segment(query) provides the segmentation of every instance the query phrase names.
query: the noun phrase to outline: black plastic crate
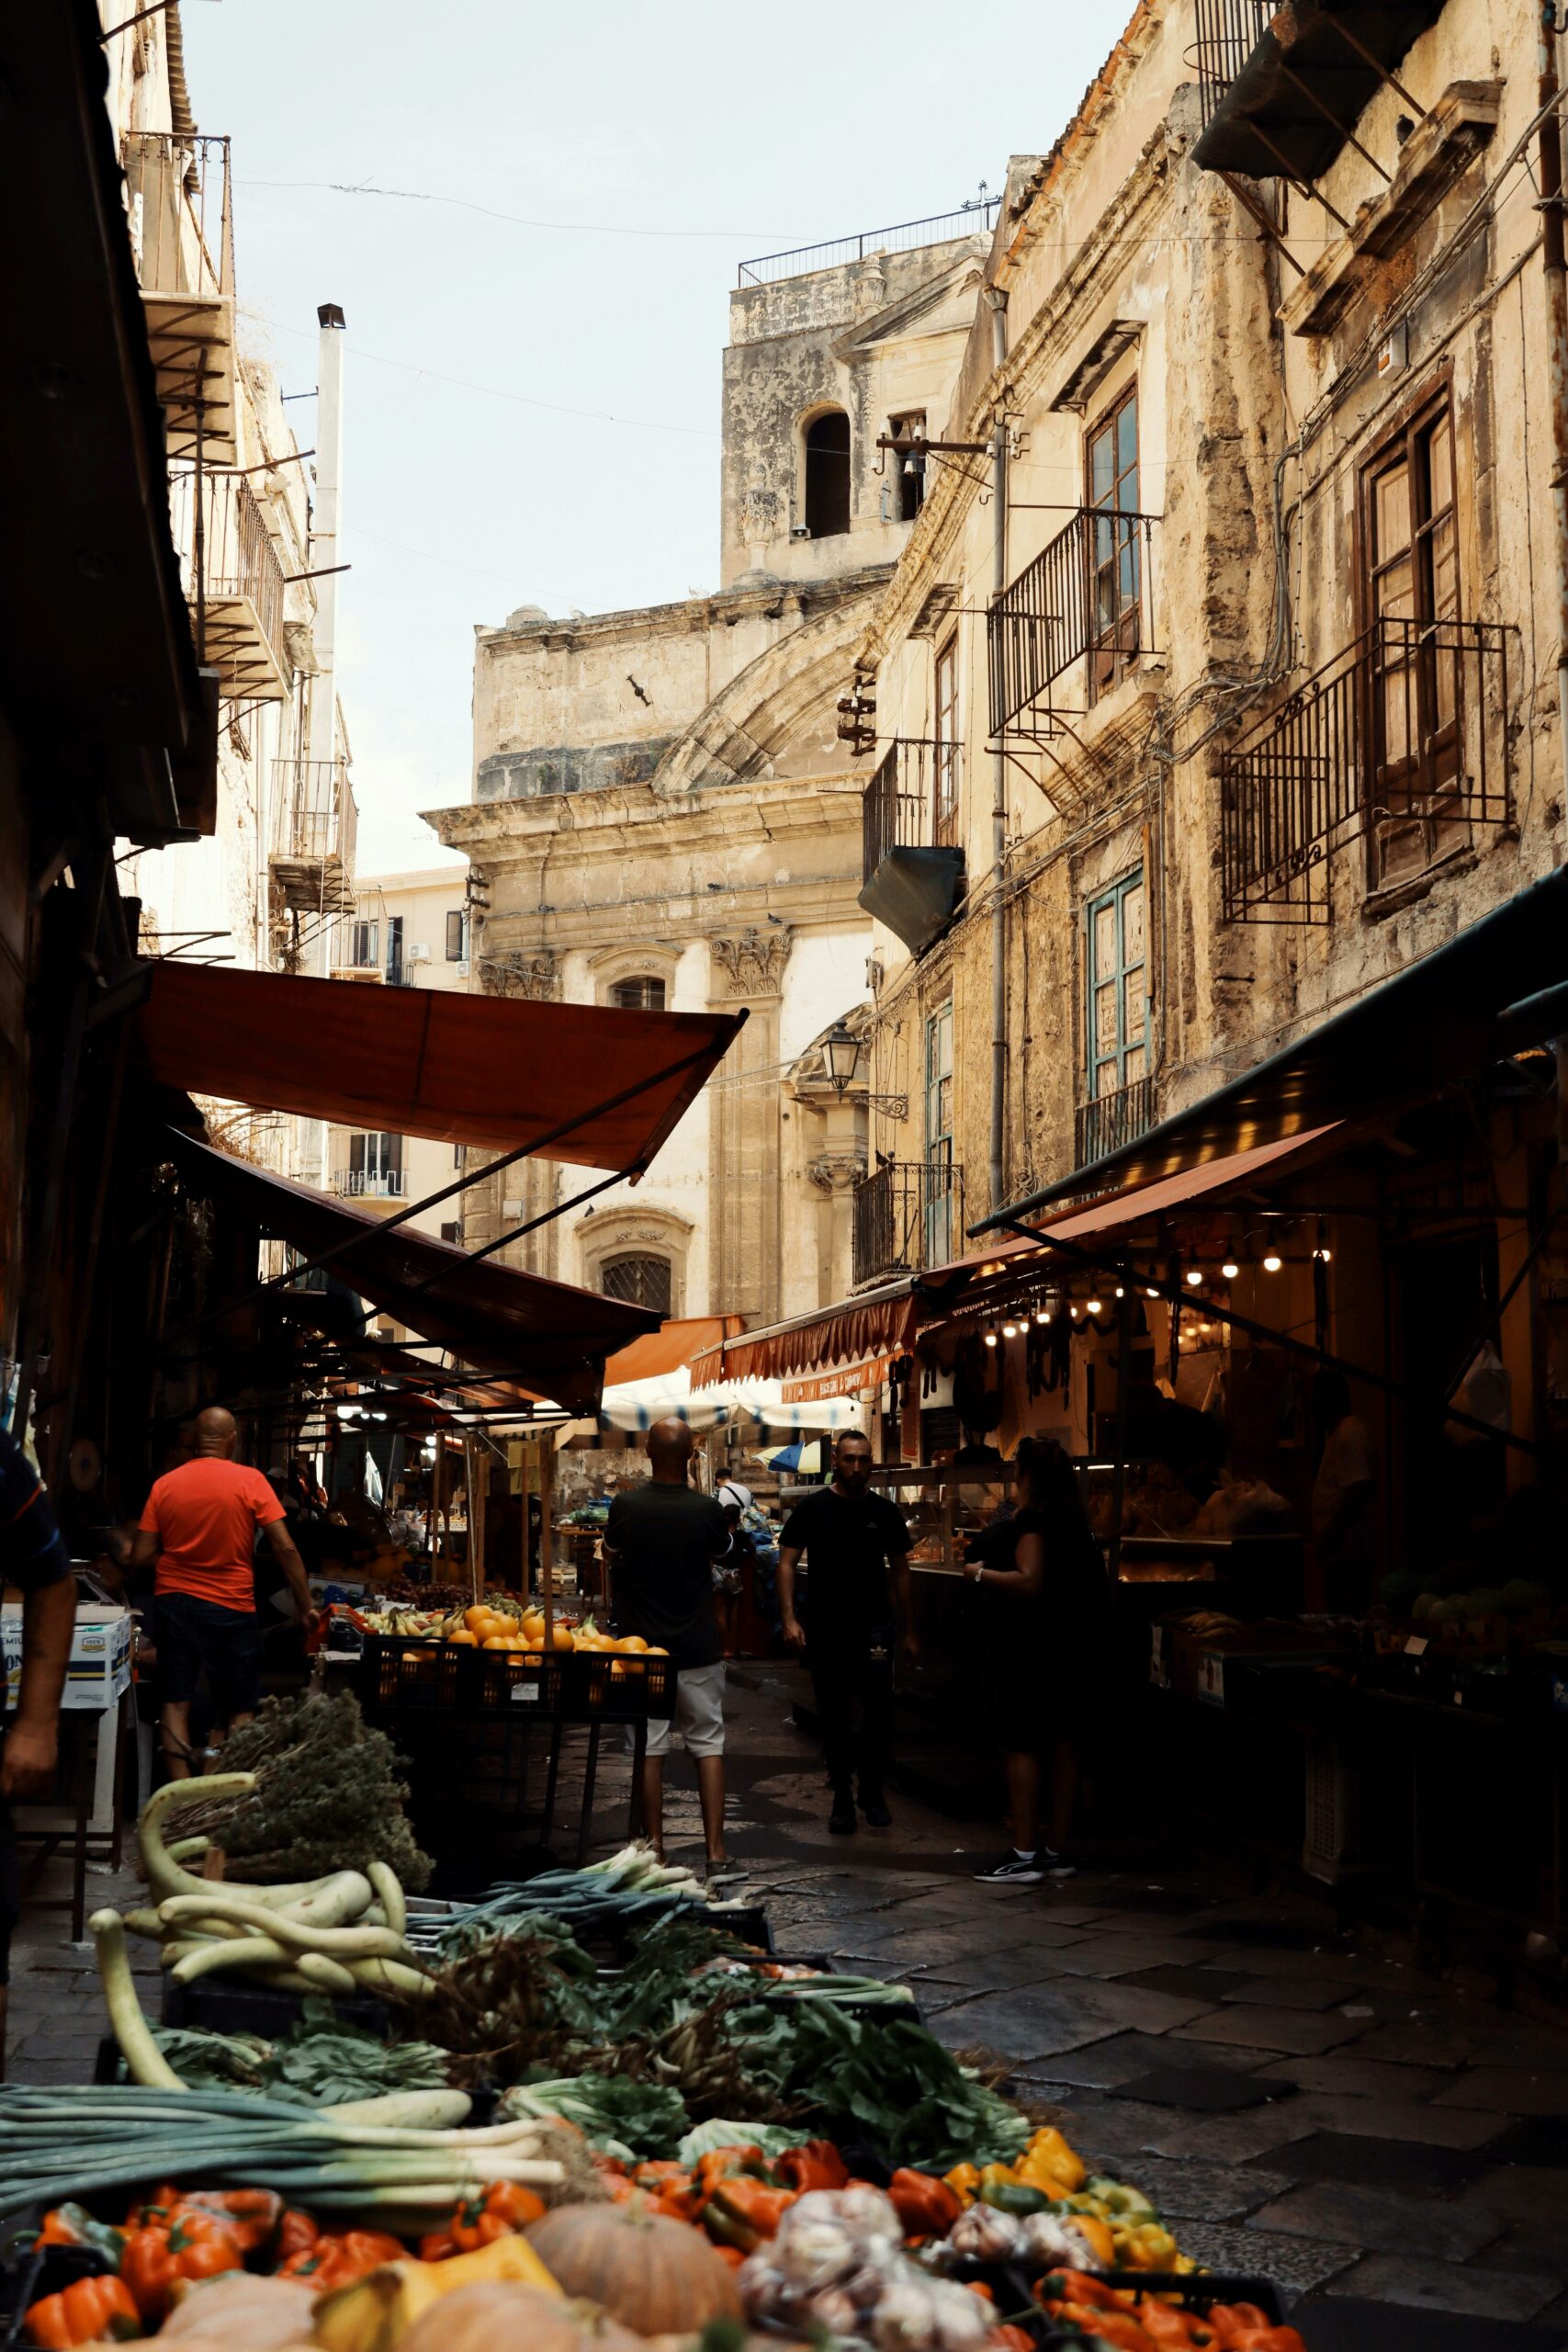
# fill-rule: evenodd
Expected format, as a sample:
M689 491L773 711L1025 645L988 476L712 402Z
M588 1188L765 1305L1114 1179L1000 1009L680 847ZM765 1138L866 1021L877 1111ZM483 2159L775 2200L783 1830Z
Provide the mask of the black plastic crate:
M221 2033L249 2033L267 2041L276 2040L301 2020L303 1996L217 1973L199 1977L186 1985L169 1973L164 1975L161 2020L165 2027L197 2029ZM393 2030L389 2008L372 1994L333 1997L336 2016L382 2038L389 2038Z
M482 1713L521 1712L611 1721L663 1720L672 1713L675 1671L669 1657L592 1651L538 1653L476 1650L466 1654L475 1665L474 1704Z
M365 1712L371 1718L398 1711L448 1712L462 1710L473 1704L474 1663L479 1653L468 1646L412 1638L370 1634L365 1638L360 1668L359 1697Z
M1103 2274L1101 2283L1122 2291L1155 2297L1202 2314L1213 2305L1254 2304L1264 2312L1270 2324L1281 2324L1282 2315L1279 2291L1272 2280L1260 2276L1209 2272L1176 2273L1112 2269ZM1043 2280L1061 2274L1063 2266L1044 2268L1033 2281L1027 2276L1028 2266L1003 2265L1010 2289L1029 2293ZM1052 2326L1045 2341L1064 2346L1082 2344L1077 2331Z

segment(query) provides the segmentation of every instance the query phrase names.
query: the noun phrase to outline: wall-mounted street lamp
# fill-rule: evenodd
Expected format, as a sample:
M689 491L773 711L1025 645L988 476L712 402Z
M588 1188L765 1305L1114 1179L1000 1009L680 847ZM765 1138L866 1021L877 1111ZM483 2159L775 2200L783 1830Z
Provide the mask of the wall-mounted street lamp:
M863 1044L850 1030L845 1020L840 1018L822 1041L821 1048L826 1074L838 1100L841 1102L848 1088L853 1083L862 1060ZM868 1106L878 1109L896 1121L901 1122L908 1117L908 1095L883 1094L868 1091L864 1098Z

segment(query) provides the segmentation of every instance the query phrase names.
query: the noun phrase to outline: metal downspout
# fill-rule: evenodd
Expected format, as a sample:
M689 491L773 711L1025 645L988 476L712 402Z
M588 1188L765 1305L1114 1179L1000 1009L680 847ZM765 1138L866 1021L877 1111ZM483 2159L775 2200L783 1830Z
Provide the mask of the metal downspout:
M1004 885L1007 842L1007 775L1005 754L998 749L993 755L992 867L992 1027L989 1162L989 1197L993 1213L1005 1203L1005 1130L1007 1098L1007 925ZM1008 431L1003 412L1004 394L999 389L992 435L994 527L993 543L993 600L999 599L1007 585ZM992 313L993 365L998 369L1007 358L1007 293L993 285L986 289Z
M1539 18L1539 104L1543 110L1539 131L1540 202L1545 280L1550 408L1552 420L1554 474L1552 489L1557 555L1558 706L1561 761L1568 783L1568 264L1565 260L1562 139L1555 0L1543 0Z

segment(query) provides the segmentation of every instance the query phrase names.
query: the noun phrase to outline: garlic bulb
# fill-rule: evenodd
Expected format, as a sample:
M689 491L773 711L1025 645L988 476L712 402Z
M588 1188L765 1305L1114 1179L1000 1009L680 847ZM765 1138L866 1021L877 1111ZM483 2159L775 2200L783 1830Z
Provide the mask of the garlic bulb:
M1106 2267L1085 2237L1074 2225L1069 2217L1041 2212L1029 2215L1021 2225L1021 2250L1035 2260L1064 2263L1080 2272L1098 2272Z
M929 2282L911 2276L890 2286L872 2316L871 2338L878 2352L980 2352L990 2328L990 2316L979 2299L964 2289L942 2282Z
M946 2244L952 2254L981 2262L1009 2259L1021 2251L1025 2244L1025 2226L1017 2218L979 2202L969 2207L952 2226Z

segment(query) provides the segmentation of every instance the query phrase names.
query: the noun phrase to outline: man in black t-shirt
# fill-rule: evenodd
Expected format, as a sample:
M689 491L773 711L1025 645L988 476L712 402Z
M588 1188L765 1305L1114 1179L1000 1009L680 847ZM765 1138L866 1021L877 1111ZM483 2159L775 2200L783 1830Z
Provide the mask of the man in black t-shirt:
M889 1499L870 1488L871 1446L863 1433L846 1430L836 1442L832 1482L795 1507L781 1534L778 1585L784 1638L807 1655L833 1796L829 1827L836 1834L852 1834L857 1826L854 1781L858 1772L860 1804L870 1825L890 1826L881 1778L890 1733L895 1624L888 1591L889 1566L897 1590L904 1648L911 1658L918 1655L908 1566L909 1538L903 1517ZM795 1576L802 1554L807 1555L808 1583L797 1615ZM854 1720L858 1700L862 1724L857 1740Z
M611 1500L603 1545L612 1568L616 1621L621 1634L639 1634L651 1646L668 1651L676 1671L675 1716L696 1768L710 1880L729 1875L724 1838L724 1667L714 1600L712 1564L730 1550L730 1532L720 1506L688 1482L693 1437L687 1424L671 1418L652 1424L647 1440L651 1476L645 1485ZM650 1722L642 1782L645 1830L662 1858L663 1759L671 1743L671 1721Z

